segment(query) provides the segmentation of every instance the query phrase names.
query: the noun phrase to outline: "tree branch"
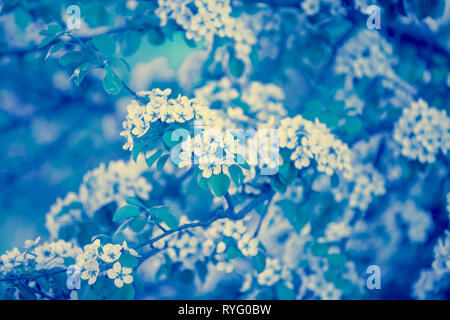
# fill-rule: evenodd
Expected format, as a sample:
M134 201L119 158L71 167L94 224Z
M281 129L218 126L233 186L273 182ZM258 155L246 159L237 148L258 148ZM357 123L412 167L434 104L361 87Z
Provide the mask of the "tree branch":
M261 190L261 193L246 206L242 210L237 213L234 212L234 206L229 207L225 212L222 207L217 208L211 212L210 217L207 221L191 223L182 225L177 228L170 230L143 243L138 245L136 249L142 248L148 245L152 247L154 243L172 234L188 229L199 227L204 227L208 226L217 220L227 218L233 220L239 220L243 218L250 212L257 207L260 203L272 198L275 193L269 185L264 185ZM229 200L231 200L229 194L228 196Z

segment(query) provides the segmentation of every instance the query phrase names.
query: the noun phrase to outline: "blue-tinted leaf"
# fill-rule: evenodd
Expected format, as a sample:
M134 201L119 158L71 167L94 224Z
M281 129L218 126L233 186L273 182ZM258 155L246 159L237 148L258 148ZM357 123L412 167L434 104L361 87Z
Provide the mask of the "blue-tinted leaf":
M277 285L276 290L277 298L280 300L291 300L295 299L295 294L292 289L288 288L284 283L281 283Z
M171 214L169 208L170 207L155 207L151 209L150 210L150 214L165 222L169 227L169 228L173 229L177 228L179 223L178 218Z
M153 165L159 158L162 155L163 151L159 149L160 150L155 151L155 153L154 153L148 158L146 160L148 166L150 169Z
M133 268L137 266L138 264L138 259L130 254L129 253L125 253L120 256L119 261L122 266L128 268Z
M171 155L168 154L164 155L158 160L157 165L156 165L158 170L161 171L164 167L164 166L169 158L170 156Z
M45 36L53 35L60 32L64 31L62 27L57 23L52 23L47 26L47 29L43 30L38 33L41 35L47 35Z
M253 264L257 272L260 273L263 271L264 271L266 264L266 255L260 250L257 255L253 257Z
M237 165L231 165L229 168L229 172L231 177L233 181L237 187L241 186L244 176L241 168Z
M230 72L234 77L239 78L243 75L245 68L245 63L242 61L234 57L231 57L229 61L229 64Z
M122 88L122 84L120 78L111 70L109 70L103 80L103 85L104 89L107 93L112 95L116 95L120 92Z
M132 284L125 284L122 288L118 288L117 291L117 299L120 300L133 300L135 296L135 292L134 288Z
M62 42L60 42L55 44L50 47L45 58L46 61L50 56L58 51L66 45Z
M107 56L111 56L115 54L116 50L116 43L114 39L109 35L105 34L103 34L93 38L92 41L95 47L96 48L101 52Z
M38 47L41 48L45 47L46 46L50 43L58 38L58 35L52 35L47 37L42 40Z
M32 19L31 18L30 14L19 6L14 10L14 16L17 26L23 30L25 30Z
M165 36L161 29L157 27L153 27L155 28L151 28L147 33L147 37L150 44L151 43L153 45L161 45L163 42L164 44Z
M113 221L116 222L116 223L121 221L132 217L137 216L140 214L140 210L134 206L128 205L125 206L120 208L119 209L115 214L113 218Z
M214 174L209 178L210 185L214 193L217 197L221 197L225 195L227 192L230 185L230 178L226 175L222 173L215 175Z

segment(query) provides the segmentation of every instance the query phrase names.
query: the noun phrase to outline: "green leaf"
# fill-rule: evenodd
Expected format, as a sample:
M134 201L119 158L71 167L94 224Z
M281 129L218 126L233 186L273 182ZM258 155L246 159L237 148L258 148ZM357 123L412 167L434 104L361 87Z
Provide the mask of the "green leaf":
M339 175L335 172L331 177L331 186L333 189L339 186L340 182L340 180Z
M168 226L169 228L173 229L177 228L179 223L178 218L171 214L169 210L169 207L155 207L151 209L150 210L150 214L156 217L160 220L165 222Z
M283 212L288 220L295 229L298 234L308 221L308 215L305 211L304 207L300 207L296 204L289 200L282 200L276 203L280 206Z
M102 26L103 25L107 25L109 22L109 15L105 8L102 6L98 6L92 8L88 10L86 17L86 22L87 22L89 26L94 27Z
M90 300L99 300L114 299L117 295L118 289L114 284L112 280L106 277L98 277L96 282L92 285L87 285L85 293L85 299Z
M133 277L133 284L139 292L140 291L144 291L145 287L143 282L141 278L137 272L135 271L134 270L131 274Z
M129 253L125 253L120 256L119 261L122 266L128 268L135 268L138 264L138 259L130 254Z
M117 300L133 300L135 296L135 292L134 288L132 284L125 284L122 288L118 288L117 293Z
M134 206L128 205L125 206L120 208L115 214L113 218L113 221L116 222L116 223L129 218L137 216L140 214L140 210Z
M273 296L271 292L267 289L263 289L256 295L255 300L273 300Z
M209 178L210 185L214 193L217 197L221 197L225 195L227 192L230 185L230 178L226 175L223 173L222 173L215 175L214 174Z
M202 175L199 175L198 182L199 186L204 190L208 190L209 188L209 181L206 177L205 179Z
M111 56L115 54L116 50L116 44L115 40L109 35L107 34L103 34L98 36L97 36L92 39L95 48L105 55L107 56Z
M266 255L260 250L257 255L253 257L253 264L257 272L260 273L265 270L266 264Z
M169 130L164 133L163 138L164 143L170 148L171 148L178 144L179 141L172 141L172 131Z
M284 283L281 283L277 285L276 290L276 294L278 299L281 300L293 300L295 299L295 295L292 289L288 288Z
M84 63L74 70L74 74L71 76L70 80L73 80L76 85L78 86L80 85L82 81L91 69L92 67L90 63Z
M255 210L259 215L263 215L266 211L266 209L267 205L263 202L262 202L260 203L259 203L257 207L256 206Z
M331 254L329 255L328 256L328 261L329 265L335 268L340 268L344 267L346 262L346 258L344 255L340 254Z
M47 24L47 29L39 32L40 35L47 35L45 36L53 35L60 32L64 31L62 27L57 23L52 23L48 25Z
M132 151L132 157L134 161L135 162L136 162L139 155L144 148L145 144L144 142L140 142L136 144L135 144Z
M126 197L125 201L129 204L132 205L137 206L135 207L140 207L145 209L145 206L138 198L134 197Z
M49 49L45 58L46 61L51 55L52 55L58 51L66 45L62 42L59 42L59 43L52 45Z
M125 69L129 72L131 71L131 67L128 63L124 58L119 58L118 61L122 62L122 64L127 68Z
M311 250L312 253L317 256L324 256L327 254L328 250L328 244L324 243L321 243L317 242L312 245Z
M234 57L231 57L229 61L229 64L230 72L235 78L239 78L243 75L245 68L245 63L242 61Z
M235 259L236 258L242 256L242 254L240 250L234 246L228 246L225 252L226 258L229 260Z
M94 212L93 219L93 223L98 226L111 226L112 224L112 219L114 214L117 210L117 205L115 201L106 204L100 207L99 209Z
M83 53L80 51L72 51L65 54L61 57L59 61L61 65L66 66L70 64L78 63L82 58L83 57Z
M125 32L122 39L121 44L121 50L123 55L127 57L131 56L132 55L138 51L141 45L142 40L142 36L137 32L132 30L128 30L130 31Z
M279 175L274 175L276 176L272 176L271 182L271 186L274 190L278 192L283 193L286 191L286 185L280 180Z
M334 44L340 40L345 34L345 33L349 31L352 26L352 24L349 20L341 19L335 20L337 19L332 19L330 23L326 23L324 26L325 31L327 32L329 37L330 41Z
M289 185L296 177L297 173L297 171L290 161L286 161L283 165L279 167L279 169L278 173L280 181L285 185Z
M14 16L16 24L20 29L25 30L27 27L30 21L32 21L30 14L19 6L14 10Z
M117 95L120 92L122 88L122 84L120 78L111 70L109 70L103 80L103 87L105 91L109 94L113 95Z
M164 44L165 36L161 29L159 28L153 28L149 30L147 34L147 38L150 44L155 45L161 45L163 42Z
M234 164L229 167L229 172L231 177L233 181L237 187L241 186L241 185L243 181L244 177L241 167L240 167L237 165Z
M38 47L41 48L45 47L46 46L50 43L55 40L60 36L57 35L52 35L47 37L42 40Z
M154 153L148 158L146 160L148 167L151 168L158 158L162 155L163 151L159 149L160 150L155 151L155 153Z
M136 216L130 221L129 225L132 230L137 233L141 232L147 224L148 223L147 218L145 218L141 216Z
M363 126L361 119L358 117L348 117L346 120L344 127L346 132L351 135L354 135L360 132Z
M168 154L164 155L158 160L158 161L156 166L159 171L163 170L164 166L169 158L171 156Z

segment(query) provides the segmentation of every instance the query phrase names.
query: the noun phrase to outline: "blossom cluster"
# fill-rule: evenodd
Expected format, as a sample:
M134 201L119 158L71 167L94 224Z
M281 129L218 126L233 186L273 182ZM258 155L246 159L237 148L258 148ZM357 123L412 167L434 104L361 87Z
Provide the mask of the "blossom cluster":
M223 77L219 80L213 80L208 82L203 86L195 90L194 93L195 98L196 98L203 103L212 107L220 101L225 107L229 105L233 99L238 98L239 94L238 90L233 87L231 80L227 77Z
M375 196L383 195L386 191L385 186L385 180L383 176L375 170L371 164L354 163L352 167L353 173L352 178L347 181L343 181L338 187L332 190L335 199L340 202L344 199L349 199L348 206L351 208L358 208L363 211L365 211Z
M393 136L396 141L401 145L401 154L410 159L419 161L422 163L434 163L440 150L445 155L450 148L450 119L445 110L439 110L433 107L429 107L426 101L420 99L416 102L412 102L411 106L403 109L403 114L395 125Z
M55 268L63 268L75 262L75 258L83 251L73 243L62 240L58 240L53 242L45 242L39 245L40 237L34 240L27 240L24 245L22 250L20 250L16 247L13 249L0 256L0 275L3 277L19 276L27 274L31 274L37 270L47 270Z
M354 290L358 293L362 288L362 280L357 270L354 262L345 259L339 246L326 244L337 239L320 238L316 244L328 247L323 254L316 254L311 248L312 242L317 241L311 234L311 224L307 223L299 232L294 231L291 224L287 220L283 210L275 204L268 209L267 216L262 225L259 238L264 245L268 254L279 259L279 267L273 268L274 279L269 278L269 284L281 279L288 288L297 288L296 299L338 299L345 295L347 290ZM330 263L330 257L342 259L338 268ZM339 272L339 281L329 275ZM340 285L346 283L346 288Z
M201 228L193 229L189 232L182 232L169 236L154 243L154 246L158 248L166 248L167 255L173 261L178 262L182 262L185 268L194 269L195 263L200 260L209 263L220 272L231 273L234 269L233 259L237 254L243 257L251 257L257 255L259 241L253 237L246 225L245 221L239 220L235 221L227 219L221 219L214 222L204 229ZM197 221L191 221L185 216L180 217L180 225L188 224ZM153 234L153 238L163 233L160 229L156 229Z
M278 122L281 118L286 116L287 112L284 107L283 102L285 95L281 87L271 83L264 83L256 81L251 81L241 86L239 91L233 85L229 77L224 77L216 81L210 81L202 87L195 90L194 94L197 99L213 108L217 106L226 109L228 116L236 121L242 121L249 122L253 117L260 121L269 122ZM238 98L248 107L248 110L243 110L241 106L235 104L234 100Z
M257 42L252 29L248 28L245 22L230 15L231 13L231 5L229 0L212 1L208 0L182 0L178 1L162 0L158 0L158 7L155 12L159 18L162 26L166 25L169 19L172 19L186 31L186 38L198 41L204 38L210 45L215 35L223 38L227 37L235 40L238 50L249 53L251 45Z
M413 288L413 292L414 296L420 299L433 298L439 297L439 291L442 290L448 289L450 270L450 232L447 230L444 238L439 239L434 249L434 261L433 261L430 269L424 270L421 272L420 277L414 285Z
M377 32L373 32L370 30L364 29L358 32L356 36L347 41L339 51L335 63L334 70L336 74L344 74L348 77L352 78L362 78L364 77L371 78L379 76L390 78L395 78L396 76L392 66L397 63L397 59L393 55L393 50L392 45L388 42Z
M398 62L393 53L392 45L383 38L379 33L368 30L361 30L342 47L338 52L334 66L335 73L345 75L345 80L344 87L336 91L335 100L344 100L346 111L350 114L361 114L365 104L355 91L355 79L370 78L380 77L382 87L386 89L389 93L382 98L380 102L380 107L384 107L388 104L398 107L402 107L406 104L411 102L413 96L417 93L415 88L402 79L394 70L394 65Z
M135 139L143 137L154 123L158 121L165 123L183 123L190 120L200 120L204 126L221 128L225 125L225 121L224 117L220 117L220 112L217 110L212 110L205 105L195 99L190 99L185 96L178 96L176 99L168 98L171 93L171 89L167 89L163 91L159 89L154 89L151 91L143 92L139 92L139 94L147 96L150 101L144 106L140 105L138 101L134 100L127 108L127 112L126 121L122 122L124 130L119 135L126 137L127 143L122 147L126 150L133 150Z
M287 148L293 150L290 159L294 162L296 169L301 169L310 166L312 160L316 160L318 171L323 172L330 176L337 171L342 172L345 178L350 178L353 176L351 162L351 153L348 146L343 142L335 137L325 125L321 123L316 119L314 122L304 119L300 114L293 118L285 118L281 120L279 131L279 144L281 148Z
M194 0L168 1L169 0L158 0L158 7L155 13L161 19L161 25L166 25L169 19L173 19L186 30L186 35L188 39L200 40L203 37L217 34L222 37L224 37L226 32L225 28L226 24L230 22L231 18L230 16L231 10L230 1L224 0L216 1ZM195 6L195 10L191 10L192 6Z
M283 101L285 97L283 90L279 87L273 84L266 84L252 80L242 92L242 101L250 107L249 113L254 114L256 118L262 121L278 121L287 114L286 110L284 108Z
M97 239L90 244L84 246L83 251L76 259L76 263L72 268L68 269L68 285L69 289L80 289L80 284L75 281L80 279L87 280L89 285L94 284L97 280L98 276L103 274L113 281L116 287L121 288L125 284L130 284L133 282L132 267L123 265L122 266L120 258L126 255L128 255L135 258L139 256L136 250L129 248L125 240L122 245L120 244L113 244L109 243L102 245L100 239Z
M202 176L205 178L209 178L212 174L217 175L223 172L223 173L228 174L228 167L235 162L235 153L237 141L233 138L229 139L223 139L221 134L220 134L215 130L208 130L196 135L193 138L189 137L181 143L181 151L179 156L180 160L178 164L179 167L186 167L192 165L192 152L198 159L199 168L202 172Z
M78 192L70 192L63 198L58 198L55 204L51 206L50 210L46 215L46 227L52 238L57 238L60 230L65 226L69 226L78 221L82 221L84 216L92 217L96 211L105 205L114 202L119 206L125 204L126 197L138 196L143 199L148 199L148 195L152 188L152 184L141 174L148 169L144 163L138 160L138 162L118 160L119 161L110 161L107 165L103 163L97 168L86 173L83 178L83 182L80 186Z
M172 261L182 263L184 269L194 270L199 262L206 263L209 276L202 285L208 287L211 281L217 281L227 274L233 273L240 276L242 280L241 292L250 297L267 288L281 283L290 290L294 290L294 278L299 276L303 271L309 274L303 267L298 267L301 250L292 254L295 251L272 250L273 242L267 238L266 232L254 236L255 216L248 216L242 220L234 221L227 219L215 221L205 229L199 228L192 229L188 232L180 232L157 241L154 246L161 249L165 248L166 255L161 252L152 257L141 265L138 271L144 279L153 278L155 281L155 271L165 263L165 256ZM249 263L261 255L264 265L263 269L255 270ZM270 230L274 238L279 238L285 229L277 229L277 231ZM191 222L184 215L180 220L181 226ZM155 230L153 237L163 232L159 230ZM294 250L294 244L299 238L295 238L290 248ZM306 241L298 241L297 245ZM294 231L289 226L289 232ZM263 228L267 228L264 222ZM278 216L285 221L284 217ZM318 292L322 289L316 288ZM264 245L260 242L264 240Z
M431 216L431 214L417 207L417 205L411 200L405 201L407 203L396 202L387 209L383 216L385 221L385 225L392 229L395 227L399 217L404 222L407 227L407 236L412 243L425 243L433 226L433 222Z

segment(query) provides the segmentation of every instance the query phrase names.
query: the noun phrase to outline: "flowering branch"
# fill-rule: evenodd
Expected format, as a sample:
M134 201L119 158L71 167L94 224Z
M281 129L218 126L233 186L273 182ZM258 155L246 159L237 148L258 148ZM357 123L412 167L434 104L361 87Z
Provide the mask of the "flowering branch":
M148 245L152 247L154 243L172 234L188 229L199 227L204 227L209 225L215 221L221 219L227 218L233 220L239 220L243 218L250 212L254 209L262 202L268 200L270 201L275 193L268 185L264 185L261 190L261 193L239 212L235 213L233 206L229 206L225 212L222 207L217 208L209 215L212 217L207 220L208 221L191 223L182 225L177 228L170 230L143 243L138 245L136 248L142 248ZM226 198L231 204L231 198L228 193Z

